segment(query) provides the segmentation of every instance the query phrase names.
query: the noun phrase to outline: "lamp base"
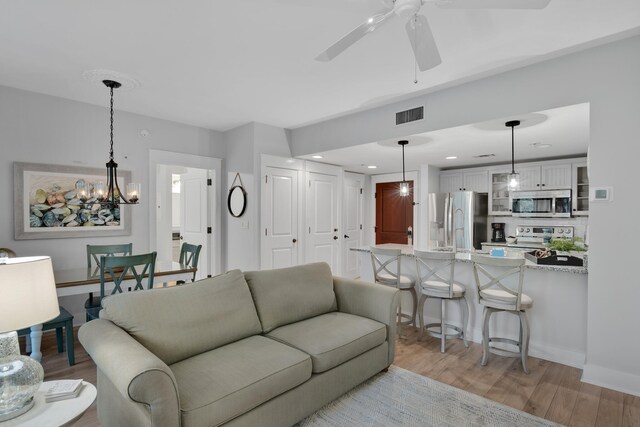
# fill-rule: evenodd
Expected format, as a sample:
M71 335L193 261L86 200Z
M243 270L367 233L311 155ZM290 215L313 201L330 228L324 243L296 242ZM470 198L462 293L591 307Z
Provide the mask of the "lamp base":
M13 408L7 412L0 412L0 423L17 417L29 411L33 407L35 402L33 396L29 400L24 403L24 405L19 408Z
M15 332L0 335L0 350L4 351L3 357L0 357L0 422L14 418L28 411L33 406L34 401L33 397L43 382L44 372L41 364L37 361L28 357L19 354L19 347L16 355L14 351L13 343L17 344L17 336Z

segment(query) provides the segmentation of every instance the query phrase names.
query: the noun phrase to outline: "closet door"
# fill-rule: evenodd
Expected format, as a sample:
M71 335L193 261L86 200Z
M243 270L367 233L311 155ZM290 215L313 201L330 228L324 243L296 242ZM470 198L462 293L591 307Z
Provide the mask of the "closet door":
M307 178L308 184L306 188L306 215L308 231L306 249L306 262L327 262L331 267L332 272L339 273L339 261L341 242L341 236L339 235L338 216L338 176L313 172L307 172Z
M261 242L261 265L263 269L271 269L288 267L298 265L298 172L294 170L271 167L267 167L265 176L263 178L263 190L262 208L263 226Z
M364 175L349 173L344 173L343 196L343 231L342 235L343 241L343 263L342 276L350 278L357 278L360 274L360 253L350 249L360 247L362 243L363 205L363 199Z

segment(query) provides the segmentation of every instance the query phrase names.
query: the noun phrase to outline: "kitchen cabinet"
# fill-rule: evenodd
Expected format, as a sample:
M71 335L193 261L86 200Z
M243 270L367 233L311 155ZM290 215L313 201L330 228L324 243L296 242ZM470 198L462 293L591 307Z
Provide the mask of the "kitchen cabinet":
M572 182L572 168L571 164L552 164L548 165L520 167L516 167L516 171L520 174L520 191L544 190L565 189L571 188Z
M485 169L481 171L476 171L459 173L444 173L440 174L440 192L472 191L486 193L488 192L488 173Z
M463 173L441 173L440 176L440 192L449 192L460 191L463 187Z
M572 180L573 184L572 189L572 215L576 216L581 215L589 215L589 182L587 165L586 161L581 163L574 163L572 166Z
M489 204L489 215L498 216L511 216L509 199L508 182L509 171L504 170L502 171L491 171L489 174L490 185Z

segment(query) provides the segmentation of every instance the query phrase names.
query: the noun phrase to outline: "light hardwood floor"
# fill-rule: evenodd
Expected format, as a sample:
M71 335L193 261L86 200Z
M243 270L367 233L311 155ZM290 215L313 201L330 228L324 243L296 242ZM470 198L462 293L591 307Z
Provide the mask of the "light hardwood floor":
M411 328L405 328L404 333L406 337L397 341L395 365L524 411L565 425L574 426L640 427L640 398L622 393L580 382L581 370L531 357L529 359L529 375L524 374L518 359L490 355L488 366L480 367L481 346L471 342L469 348L465 348L461 340L450 340L445 354L439 352L439 340L427 336L424 341L417 341L417 332ZM76 365L69 367L65 353L57 354L54 334L46 332L41 345L44 358L45 380L54 379L81 378L96 385L96 374L95 365L76 339ZM98 426L95 402L75 426L90 427Z

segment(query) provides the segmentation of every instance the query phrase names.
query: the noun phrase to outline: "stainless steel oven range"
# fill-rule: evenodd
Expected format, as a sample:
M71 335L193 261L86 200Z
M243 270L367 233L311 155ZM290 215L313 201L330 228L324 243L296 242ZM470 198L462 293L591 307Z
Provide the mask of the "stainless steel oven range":
M555 239L563 238L572 239L574 236L574 228L571 226L540 226L520 225L516 227L516 235L518 243L530 242L531 243L548 243L552 238Z

